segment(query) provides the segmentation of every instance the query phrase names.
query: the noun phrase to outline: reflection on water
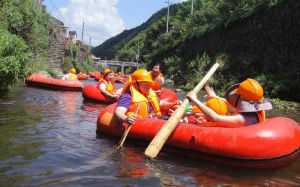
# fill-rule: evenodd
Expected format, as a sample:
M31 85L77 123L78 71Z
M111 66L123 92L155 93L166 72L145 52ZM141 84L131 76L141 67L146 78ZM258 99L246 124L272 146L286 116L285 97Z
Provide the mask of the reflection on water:
M80 92L66 92L52 91L27 87L19 86L12 89L8 95L0 99L0 186L131 186L194 186L201 185L214 186L218 185L241 186L294 186L300 185L300 162L299 158L289 166L271 171L250 170L242 168L237 168L204 161L167 150L162 151L157 159L152 160L144 156L144 150L148 144L139 140L127 139L124 146L120 151L113 148L119 142L119 137L111 137L99 134L96 138L96 121L99 114L106 105L93 103L84 101ZM299 112L295 112L273 111L268 116L275 116L283 114L299 122ZM84 83L97 83L92 80ZM181 97L185 96L183 92Z

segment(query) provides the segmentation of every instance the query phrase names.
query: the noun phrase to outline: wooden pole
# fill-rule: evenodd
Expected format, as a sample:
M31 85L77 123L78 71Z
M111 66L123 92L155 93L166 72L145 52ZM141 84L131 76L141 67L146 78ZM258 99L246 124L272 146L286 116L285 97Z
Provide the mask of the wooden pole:
M128 125L120 141L118 146L117 147L118 150L121 146L122 147L123 144L130 130L131 126L132 125ZM136 115L140 107L141 103L142 102L138 103L138 105L134 113L134 115Z
M145 155L151 158L155 158L158 154L164 144L167 140L170 135L176 127L180 120L183 116L187 107L190 103L188 99L186 97L183 102L168 120L165 124L156 135L150 143L145 152ZM193 92L197 94L204 85L213 74L215 72L219 65L220 64L216 63L213 66L205 76L198 84L193 90Z

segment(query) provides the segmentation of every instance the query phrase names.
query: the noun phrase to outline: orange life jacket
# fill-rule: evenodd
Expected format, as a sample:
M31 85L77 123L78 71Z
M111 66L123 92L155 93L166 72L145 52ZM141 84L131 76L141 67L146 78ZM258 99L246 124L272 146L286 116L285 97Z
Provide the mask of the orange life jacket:
M258 117L258 122L264 122L265 120L265 111L264 110L260 111L256 112L256 113Z
M157 101L157 97L155 93L152 89L150 89L149 94L146 98L142 93L140 93L134 86L130 86L130 90L132 98L131 100L131 104L129 109L126 113L126 115L134 114L136 107L137 109L138 103L141 103L140 107L137 113L137 114L139 118L148 117L152 118L156 113L157 117L161 117L161 114L158 99ZM154 111L151 113L150 114L149 104L150 103Z
M113 85L109 82L105 81L107 80L101 79L100 79L97 86L98 88L102 82L103 83L106 85L106 91L107 91L111 94L115 94L114 90L113 89Z
M70 73L68 73L68 78L65 80L78 80L77 75Z
M153 89L155 91L161 90L160 93L162 93L163 89L161 83L161 79L164 77L163 74L160 73L155 77L154 78L153 71L150 71L150 74L152 78L153 82L152 87L151 85L151 89Z

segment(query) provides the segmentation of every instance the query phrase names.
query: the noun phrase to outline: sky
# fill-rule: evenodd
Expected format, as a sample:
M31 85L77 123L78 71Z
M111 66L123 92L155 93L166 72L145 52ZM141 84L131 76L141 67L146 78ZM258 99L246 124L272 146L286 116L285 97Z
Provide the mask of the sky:
M77 36L81 41L82 26L84 21L84 42L90 45L90 37L91 39L91 44L95 46L99 45L108 39L120 33L124 30L133 28L143 23L159 10L167 6L166 0L44 0L43 3L46 7L47 12L60 20L71 30L77 32ZM170 0L171 4L182 2L188 0Z

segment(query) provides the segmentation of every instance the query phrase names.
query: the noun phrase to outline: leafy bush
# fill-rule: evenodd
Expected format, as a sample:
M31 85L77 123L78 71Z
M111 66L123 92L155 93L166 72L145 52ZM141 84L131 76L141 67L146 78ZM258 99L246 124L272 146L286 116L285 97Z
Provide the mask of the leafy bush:
M0 25L0 80L1 84L0 89L0 93L2 94L7 90L9 86L15 84L18 79L24 79L26 76L27 72L27 68L26 63L28 59L31 54L32 53L28 52L28 47L23 39L20 37L10 33L6 29L3 25Z
M66 52L66 53L63 64L63 69L64 73L67 73L69 69L74 68L79 72L80 70L84 70L88 72L91 71L95 71L95 68L94 63L92 59L89 55L89 53L88 48L84 46L81 48L77 47L79 46L71 42ZM87 60L83 62L79 62L78 55L79 57L80 50L82 50L87 57Z
M270 101L273 103L275 109L294 109L300 106L300 104L295 102L290 102L278 99L279 98L275 98Z
M1 86L0 91L1 95L12 85L19 79L23 79L30 73L40 70L45 70L48 68L45 62L45 58L46 54L44 50L48 44L49 40L49 35L46 27L49 21L49 15L46 13L38 10L34 1L30 0L1 0L0 5L0 75Z

